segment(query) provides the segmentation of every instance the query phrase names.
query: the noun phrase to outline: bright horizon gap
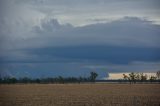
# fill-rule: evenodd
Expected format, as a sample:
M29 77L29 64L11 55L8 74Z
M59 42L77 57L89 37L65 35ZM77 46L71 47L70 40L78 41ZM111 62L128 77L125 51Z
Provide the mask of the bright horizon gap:
M131 72L123 72L125 73L121 72L117 72L119 73L108 73L109 77L103 79L107 79L105 80L109 79L113 80L112 79L114 80L119 79L123 79L123 74L129 75ZM145 76L145 74L149 77L153 75L154 76L156 76L156 72L146 72L148 73L144 72L133 72L136 73L143 73Z

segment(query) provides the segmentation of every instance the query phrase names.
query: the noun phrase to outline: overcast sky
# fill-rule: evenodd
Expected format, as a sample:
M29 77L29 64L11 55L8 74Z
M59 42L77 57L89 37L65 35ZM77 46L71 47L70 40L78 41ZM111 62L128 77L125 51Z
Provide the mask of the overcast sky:
M155 72L160 69L160 47L159 43L160 39L160 0L0 0L0 70L0 74L19 77L23 76L42 77L63 75L64 76L73 76L86 75L91 71L96 71L99 73L101 78L107 75L106 73L113 72Z

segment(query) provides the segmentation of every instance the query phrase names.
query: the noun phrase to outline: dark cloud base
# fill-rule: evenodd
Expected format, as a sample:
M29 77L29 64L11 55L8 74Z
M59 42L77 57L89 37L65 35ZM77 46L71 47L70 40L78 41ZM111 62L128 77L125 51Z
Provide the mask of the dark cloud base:
M24 76L35 77L39 77L56 76L60 75L65 76L84 76L91 71L97 71L101 75L98 77L105 77L105 73L112 72L118 72L141 71L154 72L160 68L157 64L159 64L160 58L160 47L158 42L160 39L160 26L146 20L142 20L138 18L132 17L126 17L122 19L108 23L100 23L79 27L74 27L68 24L64 25L59 24L57 20L53 19L49 21L42 23L41 27L37 26L32 29L32 33L34 33L34 39L28 38L30 39L15 40L12 44L19 45L14 48L3 50L5 49L1 49L2 51L0 54L0 74L4 76L5 75L20 77ZM149 64L148 68L147 64L130 64L134 62L154 63L156 64Z

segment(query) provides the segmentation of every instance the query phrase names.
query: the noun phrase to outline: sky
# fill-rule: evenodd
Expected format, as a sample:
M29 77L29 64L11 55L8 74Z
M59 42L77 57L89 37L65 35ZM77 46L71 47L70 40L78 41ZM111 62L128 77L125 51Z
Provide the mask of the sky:
M160 39L160 0L0 0L0 76L27 77L53 77L61 75L65 77L72 76L88 76L91 71L99 72L99 78L110 77L108 76L114 73L140 72L153 73L160 70L160 47L159 43Z

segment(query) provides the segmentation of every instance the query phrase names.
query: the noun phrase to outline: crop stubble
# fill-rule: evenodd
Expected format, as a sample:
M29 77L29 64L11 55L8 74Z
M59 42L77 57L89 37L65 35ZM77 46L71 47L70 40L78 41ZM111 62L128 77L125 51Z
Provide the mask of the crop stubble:
M160 84L135 84L131 85L127 84L16 84L10 85L0 85L0 106L160 106Z

